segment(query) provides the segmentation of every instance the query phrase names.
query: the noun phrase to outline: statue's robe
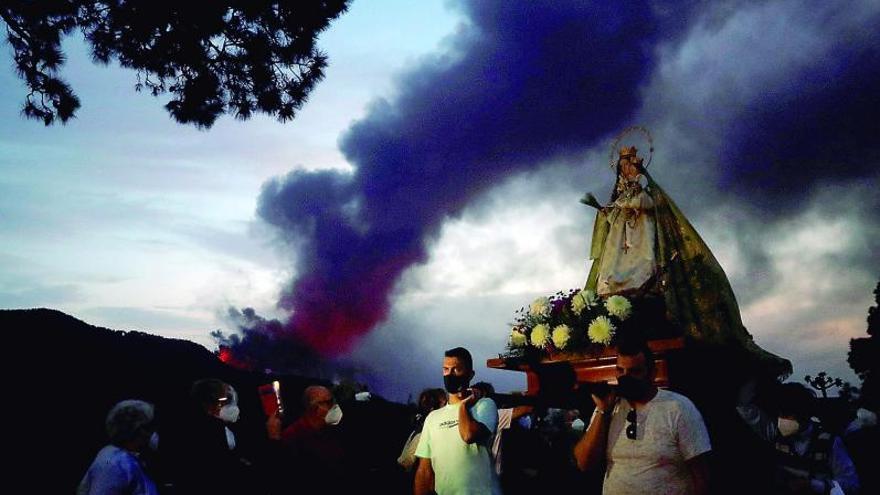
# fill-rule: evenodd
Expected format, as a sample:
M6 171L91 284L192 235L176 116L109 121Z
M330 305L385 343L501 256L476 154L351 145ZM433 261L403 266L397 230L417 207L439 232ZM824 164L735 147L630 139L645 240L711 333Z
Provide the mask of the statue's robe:
M742 323L739 307L727 277L722 268L703 240L672 200L647 173L643 173L647 180L645 190L651 201L641 200L653 213L640 221L654 221L653 232L648 232L654 236L652 277L639 290L643 293L658 292L662 294L668 318L690 338L703 344L741 346L757 359L768 372L783 377L792 373L791 363L759 347ZM612 208L607 212L599 210L594 227L590 254L593 264L585 288L598 292L601 278L607 279L607 274L600 275L600 268L615 265L608 262L609 258L619 256L620 240L615 231L615 220L611 215L620 215ZM646 269L633 268L634 273L643 273Z

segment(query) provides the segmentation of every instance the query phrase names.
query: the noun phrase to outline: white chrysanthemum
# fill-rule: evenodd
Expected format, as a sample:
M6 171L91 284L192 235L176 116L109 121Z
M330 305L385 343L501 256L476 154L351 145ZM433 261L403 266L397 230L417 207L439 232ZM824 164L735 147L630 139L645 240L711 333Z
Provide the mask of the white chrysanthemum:
M605 306L609 313L623 320L627 319L632 313L632 306L628 299L619 295L613 295L606 300Z
M599 316L590 323L587 333L589 338L592 342L607 345L610 343L616 329L609 318L603 316Z
M564 349L567 345L571 337L571 331L570 327L564 324L556 326L553 330L552 335L552 340L555 347L559 349Z
M512 347L524 347L527 343L527 339L526 335L517 329L513 329L510 335L510 343Z
M550 302L548 297L539 297L533 301L530 305L530 314L533 316L544 316L550 314Z
M550 329L548 325L544 324L538 324L532 329L530 339L531 344L536 347L543 347L546 343L550 337Z

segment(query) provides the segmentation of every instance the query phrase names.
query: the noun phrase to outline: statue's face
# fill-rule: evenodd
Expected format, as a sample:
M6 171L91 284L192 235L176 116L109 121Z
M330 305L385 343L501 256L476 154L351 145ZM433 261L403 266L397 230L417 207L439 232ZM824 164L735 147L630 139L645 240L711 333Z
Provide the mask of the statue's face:
M631 179L635 178L639 174L638 169L628 156L620 159L619 166L620 173L623 177L627 179Z

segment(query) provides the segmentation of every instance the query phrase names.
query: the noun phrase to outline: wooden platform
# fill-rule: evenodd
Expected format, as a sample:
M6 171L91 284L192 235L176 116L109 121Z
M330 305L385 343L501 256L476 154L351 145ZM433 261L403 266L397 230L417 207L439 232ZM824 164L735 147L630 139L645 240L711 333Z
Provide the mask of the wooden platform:
M617 353L615 348L607 348L600 353L591 355L574 353L561 353L537 361L520 358L496 358L487 360L487 367L525 372L527 376L528 395L537 395L542 388L559 389L560 383L571 380L575 383L608 381L617 379L616 364ZM662 387L669 385L667 364L665 354L684 347L684 338L650 340L648 344L654 354L656 370L655 384Z

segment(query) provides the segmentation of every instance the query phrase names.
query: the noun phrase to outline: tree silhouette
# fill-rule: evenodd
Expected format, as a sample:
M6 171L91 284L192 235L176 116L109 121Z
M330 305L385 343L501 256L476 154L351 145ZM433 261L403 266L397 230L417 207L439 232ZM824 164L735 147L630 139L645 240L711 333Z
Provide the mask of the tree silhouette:
M271 115L283 122L292 119L323 74L328 59L315 45L317 35L334 19L347 10L349 0L225 0L210 2L175 2L159 0L9 0L0 5L0 18L5 22L7 39L13 50L15 68L28 87L22 112L27 117L41 120L48 126L59 120L64 123L74 116L81 103L71 88L57 73L66 59L61 47L62 38L79 30L90 45L94 62L104 64L116 59L122 67L136 70L136 91L147 89L154 97L169 92L172 97L165 107L177 122L209 129L220 114L229 113L244 120L259 112Z
M844 382L839 378L833 378L827 375L827 372L823 371L818 373L816 377L812 377L809 375L805 375L805 381L813 388L820 391L823 398L827 398L827 390L833 387L844 387Z
M874 291L875 299L875 305L869 308L867 320L868 327L867 331L869 337L850 339L850 349L847 360L850 366L862 380L862 397L871 396L876 400L880 389L880 374L877 373L880 366L880 281Z

